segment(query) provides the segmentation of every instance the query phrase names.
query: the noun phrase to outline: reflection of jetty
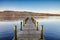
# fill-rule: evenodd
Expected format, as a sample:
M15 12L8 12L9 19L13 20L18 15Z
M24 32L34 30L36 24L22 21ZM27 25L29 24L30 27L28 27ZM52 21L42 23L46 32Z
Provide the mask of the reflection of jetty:
M13 40L44 40L43 35L43 26L41 24L40 31L39 33L38 28L38 22L35 21L37 20L33 20L35 19L28 17L30 18L26 18L22 26L22 21L21 24L20 30L21 31L17 32L17 28L15 24L14 29L15 34Z

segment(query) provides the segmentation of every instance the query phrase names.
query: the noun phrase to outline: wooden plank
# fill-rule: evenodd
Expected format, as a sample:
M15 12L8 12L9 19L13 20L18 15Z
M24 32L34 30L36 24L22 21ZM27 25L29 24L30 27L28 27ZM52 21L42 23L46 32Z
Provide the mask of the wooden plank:
M40 32L36 31L36 28L34 24L31 19L32 18L29 18L26 24L22 27L22 31L17 32L17 40L39 40L40 38ZM13 40L14 40L14 39L13 38Z

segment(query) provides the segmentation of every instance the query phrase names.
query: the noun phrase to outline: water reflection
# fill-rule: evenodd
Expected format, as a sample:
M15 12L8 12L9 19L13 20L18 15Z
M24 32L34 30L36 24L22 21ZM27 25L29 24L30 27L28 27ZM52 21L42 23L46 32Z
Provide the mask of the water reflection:
M60 40L60 16L56 17L57 16L49 16L51 17L45 16L47 17L35 17L35 20L39 21L38 22L38 27L40 32L40 25L43 25L44 27L44 36L46 40ZM13 29L14 25L17 25L17 29L20 30L20 22L23 20L20 20L16 21L0 21L0 40L12 40L12 39L14 35L14 30Z
M0 40L12 40L12 39L14 35L14 30L13 29L14 25L18 25L17 26L18 31L20 27L20 21L0 21Z
M47 18L41 19L42 18L38 19L35 18L38 22L39 29L40 29L40 25L43 25L44 27L44 35L46 40L60 40L60 17L51 17ZM39 30L39 31L40 31L41 30Z

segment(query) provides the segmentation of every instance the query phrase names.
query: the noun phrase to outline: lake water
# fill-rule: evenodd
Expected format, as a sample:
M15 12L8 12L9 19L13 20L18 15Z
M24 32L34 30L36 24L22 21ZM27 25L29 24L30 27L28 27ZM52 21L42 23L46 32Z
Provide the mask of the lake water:
M44 38L47 40L60 40L60 17L58 16L59 17L53 16L49 16L51 17L42 17L36 18L34 19L38 21L38 27L40 32L40 25L43 25L44 27ZM12 39L14 35L14 30L13 29L14 25L17 25L17 30L19 30L20 26L20 22L22 21L17 20L19 21L0 21L0 40L12 40Z
M60 40L60 17L59 16L57 17L54 16L50 17L52 16L44 18L39 19L41 18L37 19L39 18L36 19L38 22L39 29L40 29L40 25L43 25L44 26L43 30L44 28L44 38L47 40ZM39 30L39 31L40 31L41 30Z
M18 30L19 30L20 26L20 21L3 21L1 22L0 20L0 40L12 40L12 39L14 35L14 28L13 30L14 25L16 25Z

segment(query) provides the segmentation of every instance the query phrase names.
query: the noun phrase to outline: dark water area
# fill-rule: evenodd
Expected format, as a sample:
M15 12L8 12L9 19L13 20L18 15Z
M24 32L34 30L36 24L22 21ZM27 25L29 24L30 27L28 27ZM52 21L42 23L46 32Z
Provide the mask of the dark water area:
M50 16L52 17L39 18L35 18L35 19L38 23L39 33L40 31L40 25L43 25L44 29L43 27L44 31L45 32L43 32L45 40L60 40L60 17L54 17ZM17 25L17 29L19 32L20 28L20 24L21 20L17 20L19 21L0 21L0 40L12 40L14 36L14 28L13 30L14 25Z

